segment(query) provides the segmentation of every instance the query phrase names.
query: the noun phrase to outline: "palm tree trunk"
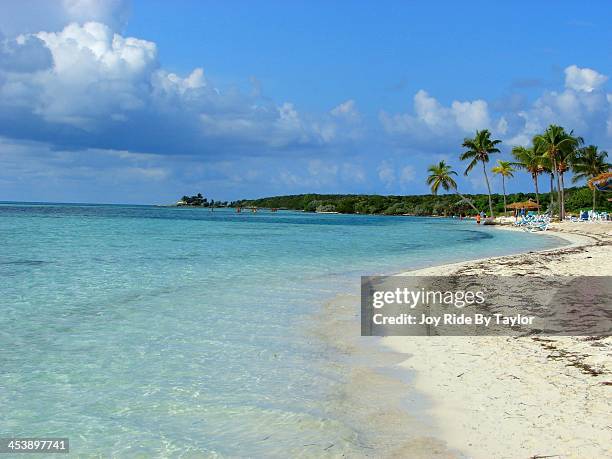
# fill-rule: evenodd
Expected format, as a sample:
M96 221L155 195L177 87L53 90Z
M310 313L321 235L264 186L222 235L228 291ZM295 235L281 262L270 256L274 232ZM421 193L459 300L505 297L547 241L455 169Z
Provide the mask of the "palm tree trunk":
M596 191L597 191L595 187L593 187L593 212L595 212L596 202Z
M560 220L563 221L565 217L564 196L564 179L563 172L559 172L560 188L560 197L561 195L560 202L560 211L561 215L560 216Z
M494 217L493 209L492 204L491 190L490 185L487 174L486 168L486 164L483 160L482 162L483 166L483 170L485 178L488 191L488 198L490 213L490 217Z
M455 189L455 193L462 198L462 200L466 201L472 208L474 210L478 213L479 213L479 211L473 204L471 200L465 197L460 193L459 193L457 189Z
M551 213L554 214L554 175L551 171L550 178L550 197Z
M507 212L506 197L505 182L505 178L502 174L502 183L504 198L504 215L505 217Z
M557 181L557 189L559 208L559 217L562 222L564 218L563 212L562 199L561 182L560 173L557 167L557 162L555 157L553 157L553 169L556 175Z
M536 202L539 207L540 202L539 199L538 178L538 174L536 173L533 177L535 186L536 198ZM539 209L538 210L539 212Z

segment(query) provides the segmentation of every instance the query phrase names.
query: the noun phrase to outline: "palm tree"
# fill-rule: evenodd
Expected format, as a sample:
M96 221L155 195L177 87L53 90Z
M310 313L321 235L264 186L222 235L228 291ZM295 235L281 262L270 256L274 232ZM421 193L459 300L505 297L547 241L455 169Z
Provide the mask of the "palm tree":
M495 174L501 175L502 179L502 184L504 200L504 215L506 215L507 211L506 197L505 180L506 177L513 177L514 169L511 162L507 161L498 160L497 166L492 168L492 172Z
M563 177L563 173L567 170L567 166L573 153L579 144L581 139L573 136L573 132L567 133L562 127L555 125L550 125L543 134L534 137L534 144L552 161L552 170L557 176L557 184L559 207L559 217L562 222L565 217Z
M550 208L551 216L554 212L554 208L555 204L554 197L555 190L554 185L554 172L552 162L548 156L546 155L541 143L536 142L535 137L532 140L532 144L535 155L539 158L540 162L541 172L544 173L549 174L550 182Z
M582 179L590 179L608 171L612 166L606 161L608 154L606 151L599 152L597 146L593 145L589 145L578 150L576 156L573 161L572 168L573 174L572 182L575 183ZM596 204L596 195L597 189L593 186L593 210L595 210Z
M479 161L482 162L484 175L488 191L488 197L490 216L493 217L493 210L490 185L487 174L486 165L489 161L489 155L495 153L499 153L500 151L496 146L501 143L501 140L491 140L490 138L491 134L489 130L485 129L477 132L474 138L465 138L462 146L468 149L460 157L461 161L470 160L470 162L465 171L465 176L469 173Z
M535 186L536 202L539 206L540 203L539 198L539 190L538 177L544 170L544 159L535 148L528 148L521 146L517 146L512 149L513 155L518 162L512 164L524 170L531 174Z
M554 177L555 179L554 170L552 164L552 162L548 156L542 156L543 162L542 160L543 173L548 174L550 179L550 193L549 191L550 199L550 205L549 203L551 214L554 213L554 208L555 204L554 197L555 192L554 183Z
M440 187L447 191L452 190L466 202L478 213L478 209L473 205L472 201L458 192L457 184L454 178L457 174L452 168L451 166L446 164L444 160L439 162L440 163L429 166L428 171L430 174L425 182L431 187L432 195L437 195L438 191Z
M573 148L564 149L560 151L559 157L557 163L557 173L560 181L561 199L563 212L563 216L565 216L564 191L565 190L564 175L570 169L571 165L575 162L578 154L578 146L583 145L584 141L582 137L574 137L576 143ZM572 130L568 135L572 136L573 132Z

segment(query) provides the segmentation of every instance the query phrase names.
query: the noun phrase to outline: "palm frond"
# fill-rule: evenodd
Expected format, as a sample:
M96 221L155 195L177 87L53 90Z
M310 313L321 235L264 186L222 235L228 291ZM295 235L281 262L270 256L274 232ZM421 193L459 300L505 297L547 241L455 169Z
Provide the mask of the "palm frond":
M479 159L475 158L468 164L464 173L464 175L466 175L467 176L472 169L477 165Z

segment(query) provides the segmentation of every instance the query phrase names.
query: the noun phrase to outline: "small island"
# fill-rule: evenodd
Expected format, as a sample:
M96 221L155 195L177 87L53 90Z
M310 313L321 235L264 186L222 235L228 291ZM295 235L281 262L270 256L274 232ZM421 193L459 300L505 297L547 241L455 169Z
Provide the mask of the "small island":
M184 195L181 199L177 201L174 205L178 207L194 207L213 208L228 207L231 205L226 201L216 201L213 199L209 200L200 193L190 196Z

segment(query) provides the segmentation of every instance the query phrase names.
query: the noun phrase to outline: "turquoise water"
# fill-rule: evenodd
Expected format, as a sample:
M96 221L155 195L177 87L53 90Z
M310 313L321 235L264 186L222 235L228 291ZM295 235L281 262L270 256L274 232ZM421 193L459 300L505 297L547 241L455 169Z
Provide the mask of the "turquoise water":
M557 246L557 239L497 230L458 220L278 212L246 213L138 206L0 204L0 287L2 310L0 318L0 436L69 436L72 453L126 456L296 456L308 445L334 446L334 454L350 454L359 438L325 403L343 379L341 367L327 364L333 357L312 335L309 324L322 301L340 291L357 291L360 275L385 273L463 259Z

